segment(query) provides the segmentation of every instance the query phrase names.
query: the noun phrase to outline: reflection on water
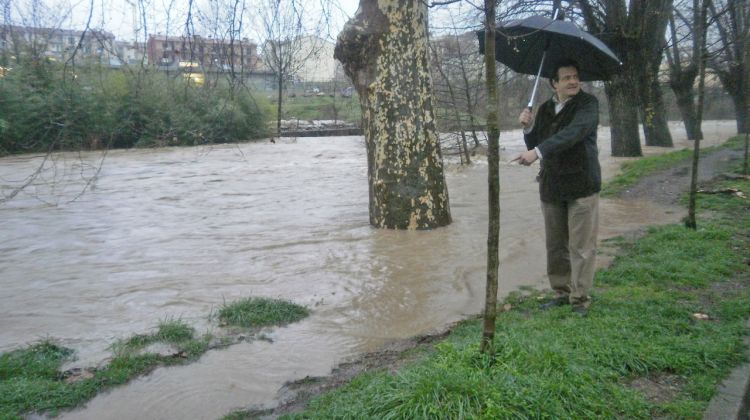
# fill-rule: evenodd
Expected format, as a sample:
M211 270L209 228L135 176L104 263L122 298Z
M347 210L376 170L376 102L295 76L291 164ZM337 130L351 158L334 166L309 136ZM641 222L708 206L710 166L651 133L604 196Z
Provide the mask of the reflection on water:
M97 175L101 154L59 154L46 164L42 178L0 208L0 279L0 352L49 336L78 351L80 365L98 364L108 355L107 348L114 340L149 331L162 318L182 318L204 331L211 328L206 316L221 303L252 295L286 298L314 309L310 319L269 333L274 342L252 342L209 353L191 366L164 368L91 401L87 409L68 414L72 418L216 418L234 408L250 405L272 405L277 390L285 381L330 373L332 366L358 353L374 350L391 340L436 331L483 308L487 232L486 165L480 161L468 168L447 164L447 174L454 224L431 232L384 231L368 227L365 147L360 137L302 139L244 145L108 152ZM545 288L541 219L533 169L504 163L501 167L501 295L523 286ZM617 235L647 224L677 221L681 211L642 203L602 200L602 237ZM1 159L0 187L6 195L40 164L42 157L23 156ZM502 134L505 163L523 148L519 131ZM601 151L605 175L613 173L619 162ZM734 123L721 124L713 129L730 133ZM609 130L601 130L600 143L607 147ZM77 197L87 181L91 190Z

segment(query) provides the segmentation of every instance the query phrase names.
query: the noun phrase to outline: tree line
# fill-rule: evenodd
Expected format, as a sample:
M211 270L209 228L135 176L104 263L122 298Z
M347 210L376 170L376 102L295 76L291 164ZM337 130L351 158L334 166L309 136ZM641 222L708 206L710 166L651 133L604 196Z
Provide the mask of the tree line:
M670 118L682 120L689 140L702 138L700 126L704 117L725 119L730 116L736 120L738 133L748 132L748 89L750 8L747 2L734 0L604 1L538 1L516 0L497 2L493 21L497 24L538 14L550 17L555 4L559 4L566 18L598 37L615 51L623 63L622 72L609 81L591 83L588 88L603 104L603 122L611 127L613 156L641 156L641 138L646 145L670 147L673 143L666 123ZM476 30L481 29L479 15L487 8L471 7L456 8L454 2L441 23L433 23L441 33L432 35L436 97L440 96L451 113L443 116L443 127L472 127L468 117L481 121L487 103L482 79L483 63L476 50ZM501 64L497 70L501 126L514 128L518 110L523 106L523 96L530 88L528 76L511 74ZM727 114L727 101L732 106Z

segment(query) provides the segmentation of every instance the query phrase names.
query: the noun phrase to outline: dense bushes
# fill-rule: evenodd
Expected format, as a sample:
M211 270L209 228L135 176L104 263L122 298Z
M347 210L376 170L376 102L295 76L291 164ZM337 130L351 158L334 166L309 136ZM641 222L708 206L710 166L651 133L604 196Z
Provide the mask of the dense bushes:
M0 80L0 155L38 151L94 149L109 147L125 148L231 142L258 138L265 135L266 104L258 102L245 87L230 88L226 80L213 80L200 87L188 81L179 73L167 73L148 69L128 70L112 69L97 67L70 67L54 62L35 62L17 66Z

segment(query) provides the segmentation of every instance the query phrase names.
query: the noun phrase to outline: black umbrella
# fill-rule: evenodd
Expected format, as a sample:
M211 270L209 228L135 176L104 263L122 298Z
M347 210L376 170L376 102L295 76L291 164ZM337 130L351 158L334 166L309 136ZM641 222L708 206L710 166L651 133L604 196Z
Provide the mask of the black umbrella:
M537 79L529 106L533 103L539 76L550 78L554 76L554 66L560 59L573 59L580 65L579 76L582 81L606 80L620 71L621 62L613 52L601 41L589 33L584 31L571 22L538 16L534 16L524 19L511 21L497 27L496 36L496 59L518 73L537 75ZM484 31L479 31L480 53L484 54Z

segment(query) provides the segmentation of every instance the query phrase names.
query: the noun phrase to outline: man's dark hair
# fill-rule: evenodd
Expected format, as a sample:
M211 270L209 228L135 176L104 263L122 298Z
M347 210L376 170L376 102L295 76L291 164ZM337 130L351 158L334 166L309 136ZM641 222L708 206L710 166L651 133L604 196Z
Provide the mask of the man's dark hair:
M564 58L555 63L554 72L554 76L550 81L559 82L559 69L563 67L574 67L580 76L580 67L577 61L572 59Z

